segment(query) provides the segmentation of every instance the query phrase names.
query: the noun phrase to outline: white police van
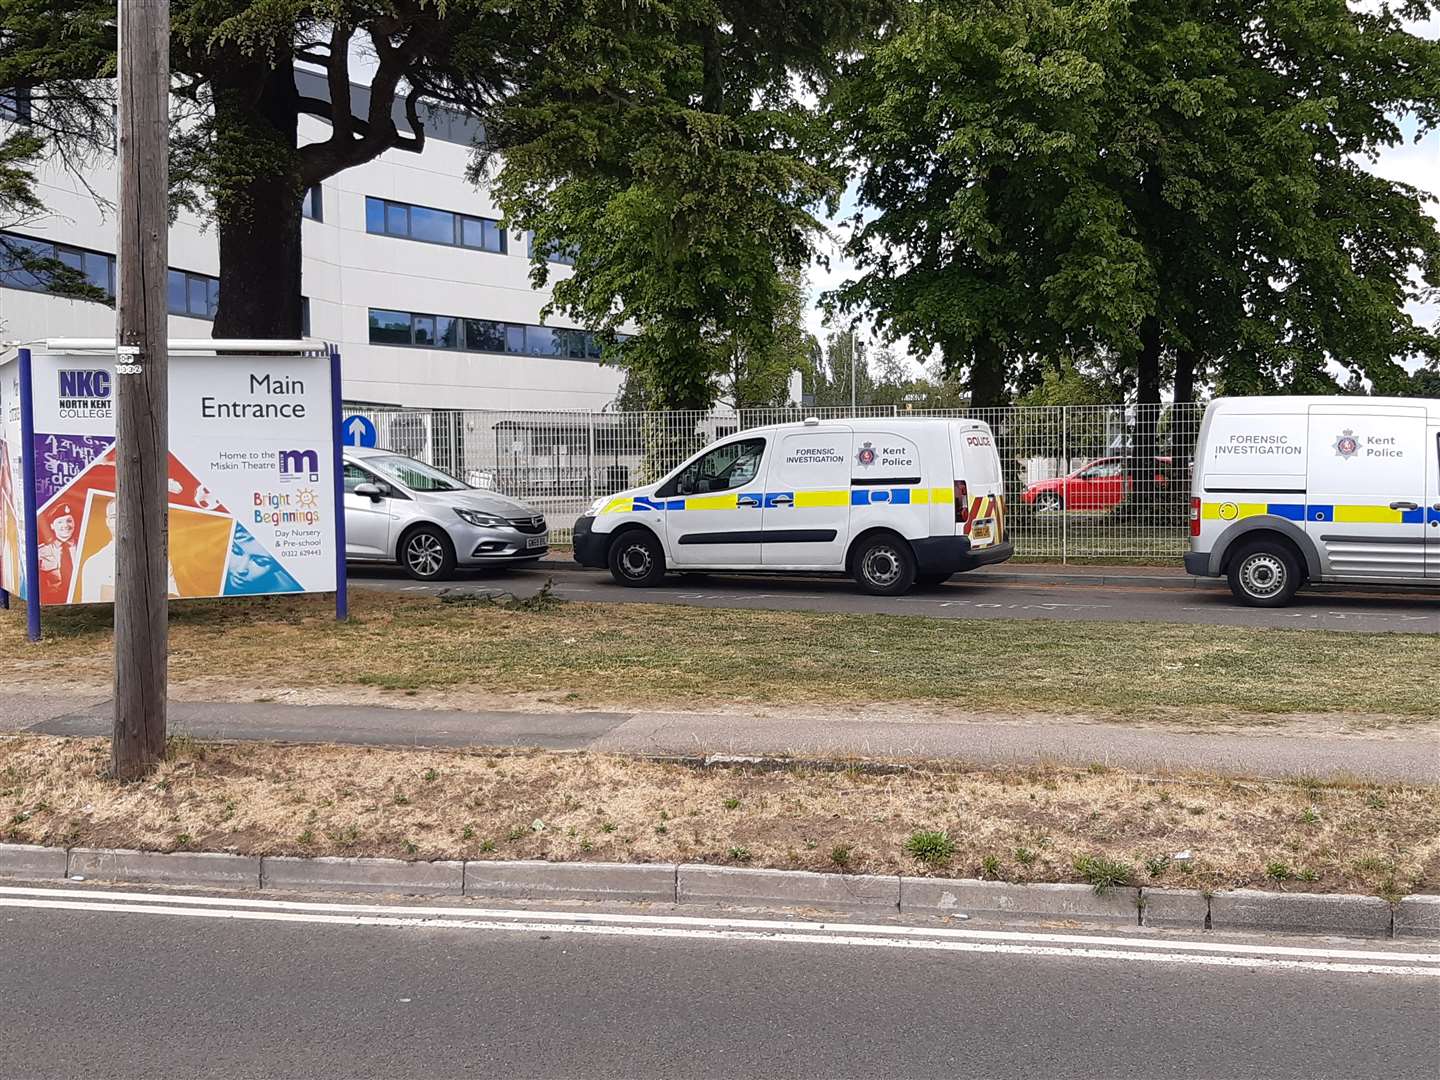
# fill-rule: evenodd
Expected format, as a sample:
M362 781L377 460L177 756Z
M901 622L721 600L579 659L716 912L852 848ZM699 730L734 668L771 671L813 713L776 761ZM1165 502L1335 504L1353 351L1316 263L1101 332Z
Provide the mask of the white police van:
M659 482L596 500L574 529L575 559L584 566L608 567L617 582L631 586L656 585L668 571L823 572L851 574L866 592L896 596L917 583L938 584L958 572L1009 559L1014 549L1005 536L1002 468L990 428L980 421L935 419L820 422L809 418L802 423L746 430L709 446Z
M1216 400L1207 407L1197 443L1191 503L1191 550L1184 559L1191 575L1228 578L1234 597L1251 606L1283 606L1305 582L1440 585L1440 400L1349 397L1263 397Z

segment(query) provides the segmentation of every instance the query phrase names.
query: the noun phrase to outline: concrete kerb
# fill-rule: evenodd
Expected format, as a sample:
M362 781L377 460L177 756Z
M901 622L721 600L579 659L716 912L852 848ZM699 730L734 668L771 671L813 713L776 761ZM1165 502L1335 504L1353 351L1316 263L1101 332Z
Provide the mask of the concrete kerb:
M1134 925L1140 922L1140 888L1118 887L1098 892L1090 886L1075 884L1014 884L979 880L900 877L900 911L921 914L948 913L997 917L1079 920Z
M1046 921L1067 920L1190 930L1261 931L1403 938L1440 938L1440 895L1409 895L1393 905L1373 896L1235 891L1210 894L1192 890L1123 887L1096 893L1089 885L1028 884L886 875L848 875L691 864L558 863L496 860L414 862L395 859L264 857L202 852L147 852L122 849L52 848L34 845L0 844L0 879L11 881L87 880L293 891L331 891L533 899L787 906Z
M677 902L682 903L719 904L772 904L830 908L843 910L882 909L893 912L900 910L900 878L888 875L858 875L728 867L699 864L681 864L677 871Z
M179 885L216 886L234 888L258 888L261 883L261 861L258 857L208 852L185 852L163 853L121 849L72 848L69 853L66 877Z
M1215 930L1256 930L1289 931L1301 926L1311 932L1373 937L1392 937L1394 928L1394 912L1391 905L1378 897L1334 894L1273 893L1256 890L1234 890L1212 895L1210 899L1210 927Z
M1392 936L1440 938L1440 896L1428 895L1415 895L1402 898L1395 907Z
M677 870L676 864L554 863L529 860L523 861L481 860L464 863L463 895L529 899L541 899L675 902Z
M266 889L311 890L389 893L411 895L462 895L464 862L456 861L426 862L371 858L266 856L261 863L261 887Z
M24 844L0 844L0 879L33 880L60 879L66 876L68 861L66 849Z

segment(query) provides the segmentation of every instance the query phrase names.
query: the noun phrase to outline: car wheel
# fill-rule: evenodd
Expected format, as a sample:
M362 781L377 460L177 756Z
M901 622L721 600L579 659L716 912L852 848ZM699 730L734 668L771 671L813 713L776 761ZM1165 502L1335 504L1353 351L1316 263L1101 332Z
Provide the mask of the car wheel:
M408 533L401 544L400 561L407 573L413 578L420 581L434 581L452 577L456 563L456 557L453 545L444 531L435 526L422 526Z
M645 530L633 529L620 535L611 545L608 558L610 572L617 583L629 587L646 587L658 584L666 573L664 553L659 541L654 535Z
M895 535L879 535L864 542L855 555L853 567L854 577L862 590L872 595L892 596L906 593L916 581L916 566L914 556L908 543Z
M915 580L917 585L929 587L939 586L947 582L954 576L953 573L918 573Z
M1301 571L1298 559L1288 546L1274 541L1260 541L1245 546L1229 561L1228 581L1234 597L1247 606L1268 607L1282 607L1289 603L1301 583Z
M1034 506L1037 513L1055 513L1064 509L1064 503L1059 493L1052 491L1039 492L1035 500Z

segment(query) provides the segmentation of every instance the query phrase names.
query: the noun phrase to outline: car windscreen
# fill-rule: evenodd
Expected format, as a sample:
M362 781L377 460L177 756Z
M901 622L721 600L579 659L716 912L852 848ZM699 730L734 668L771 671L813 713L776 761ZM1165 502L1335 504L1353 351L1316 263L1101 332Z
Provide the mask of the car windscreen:
M412 491L421 492L436 492L468 490L469 485L433 467L416 460L398 455L366 457L363 463L385 478L393 481Z

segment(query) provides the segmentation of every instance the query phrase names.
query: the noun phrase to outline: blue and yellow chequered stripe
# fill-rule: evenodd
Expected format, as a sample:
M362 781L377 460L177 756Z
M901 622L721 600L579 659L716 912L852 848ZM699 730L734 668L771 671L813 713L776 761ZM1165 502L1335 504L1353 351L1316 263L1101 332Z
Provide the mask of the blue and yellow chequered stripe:
M779 491L744 495L749 500L757 500L759 505L744 508L776 508L785 507L806 508L885 505L949 504L954 502L954 491L952 487L864 488L806 491ZM741 493L690 496L666 499L643 497L623 497L612 500L601 512L605 514L655 511L738 510Z
M1386 505L1341 504L1265 503L1207 502L1202 504L1201 520L1229 522L1262 515L1275 516L1298 522L1369 524L1424 524L1428 513L1422 509L1407 510L1393 509ZM1428 512L1430 520L1440 520L1440 514L1433 510Z

